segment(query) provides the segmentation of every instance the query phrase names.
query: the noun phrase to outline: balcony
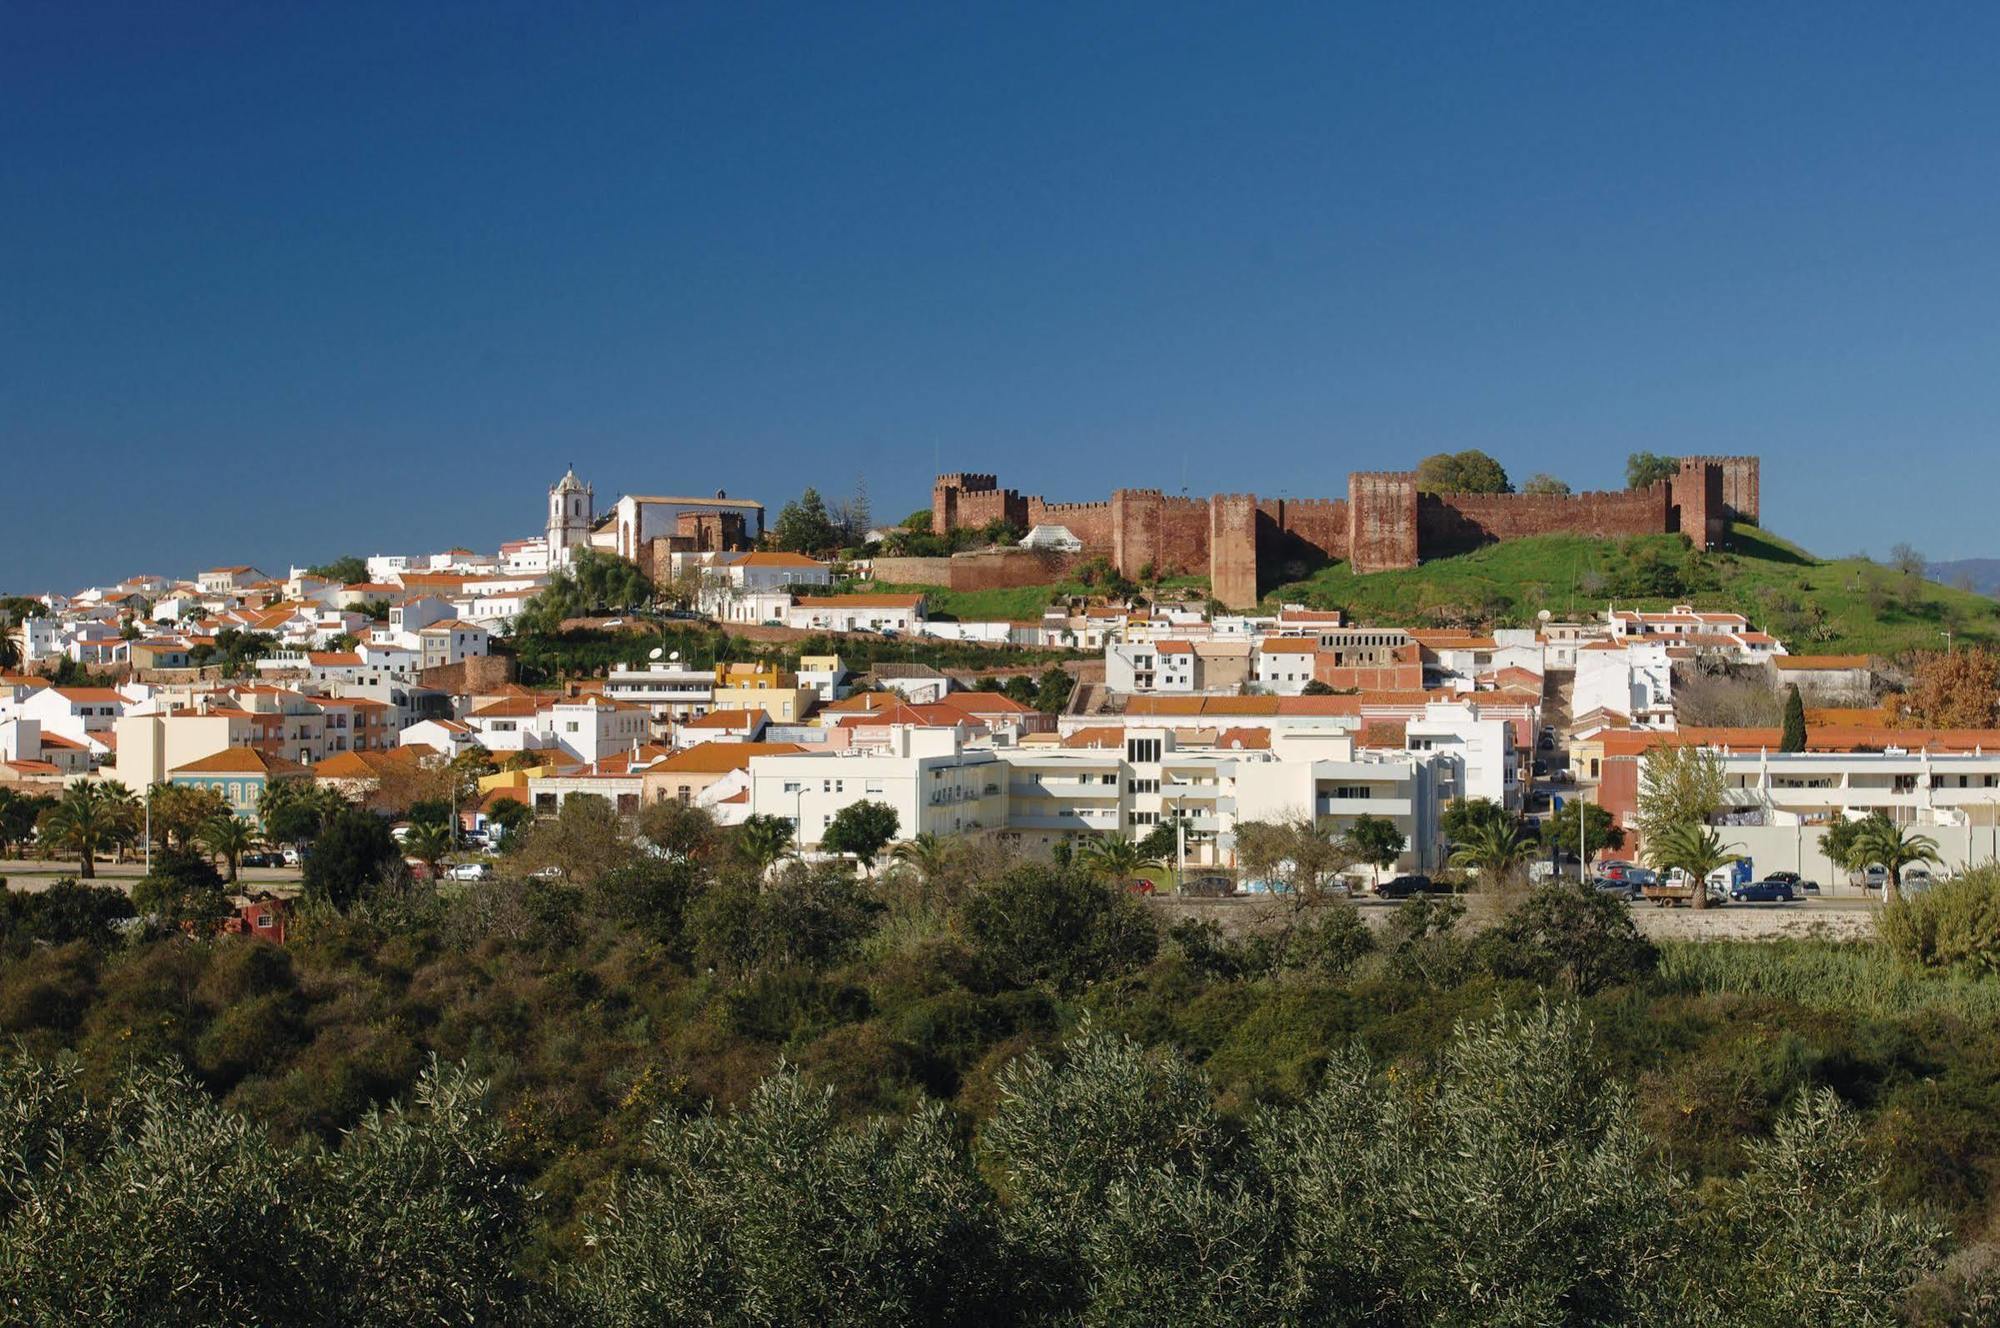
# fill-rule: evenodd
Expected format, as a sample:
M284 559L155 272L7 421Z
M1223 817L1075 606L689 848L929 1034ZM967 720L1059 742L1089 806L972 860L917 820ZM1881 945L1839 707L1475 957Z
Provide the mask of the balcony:
M1366 815L1389 818L1409 818L1413 813L1413 804L1408 798L1347 798L1321 797L1316 799L1315 812L1319 817L1355 817Z
M1012 781L1009 785L1010 796L1029 798L1095 799L1116 800L1121 796L1120 785L1074 779L1060 779L1051 778L1029 781Z

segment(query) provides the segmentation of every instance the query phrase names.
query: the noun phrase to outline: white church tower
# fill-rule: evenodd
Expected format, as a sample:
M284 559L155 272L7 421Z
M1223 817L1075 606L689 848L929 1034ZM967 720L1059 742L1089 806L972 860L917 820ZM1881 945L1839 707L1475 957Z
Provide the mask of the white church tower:
M594 521L594 490L579 480L572 467L549 491L547 542L551 569L568 565L574 559L573 548L587 544Z

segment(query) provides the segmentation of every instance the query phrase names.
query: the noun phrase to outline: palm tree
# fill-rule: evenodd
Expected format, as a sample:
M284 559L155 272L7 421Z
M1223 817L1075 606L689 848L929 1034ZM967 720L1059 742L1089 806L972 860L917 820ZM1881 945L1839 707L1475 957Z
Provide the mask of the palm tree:
M143 832L144 810L142 802L128 786L118 780L104 780L100 786L100 796L110 811L115 833L108 842L118 861L123 861L126 851L141 839Z
M1519 825L1510 819L1486 817L1464 828L1464 837L1453 849L1449 862L1452 867L1476 872L1483 884L1499 884L1513 875L1537 853L1536 845L1522 835Z
M891 855L896 861L913 867L927 885L934 880L944 871L956 854L956 844L931 832L925 831L894 847Z
M1084 843L1078 855L1086 869L1099 878L1120 881L1129 880L1145 870L1160 870L1164 866L1158 860L1146 854L1137 843L1116 835L1107 835L1092 838Z
M240 861L243 855L254 843L255 837L249 825L234 814L224 813L212 817L202 825L197 836L202 845L212 857L221 858L225 864L227 882L233 884L238 881Z
M1716 831L1698 822L1685 822L1669 827L1658 834L1648 847L1647 856L1655 867L1663 871L1678 869L1693 879L1690 906L1701 910L1708 907L1707 880L1711 873L1738 860L1740 856L1724 843Z
M20 647L11 634L11 625L4 629L0 629L0 667L9 670L19 667L21 656Z
M428 820L413 823L402 843L407 854L417 857L425 866L430 879L437 880L439 865L453 847L453 834L450 826L441 821Z
M1886 820L1864 825L1854 841L1853 857L1865 866L1879 864L1885 868L1884 901L1900 897L1900 878L1903 868L1920 863L1941 863L1935 839L1909 831Z
M792 851L795 831L790 821L782 817L767 815L752 815L739 826L735 838L735 851L755 868L760 877L774 864Z
M114 781L98 782L80 780L70 785L62 798L42 817L42 833L45 843L76 853L80 863L79 875L86 880L95 878L95 859L101 851L114 850L131 839L136 831L132 813L135 802L128 788Z

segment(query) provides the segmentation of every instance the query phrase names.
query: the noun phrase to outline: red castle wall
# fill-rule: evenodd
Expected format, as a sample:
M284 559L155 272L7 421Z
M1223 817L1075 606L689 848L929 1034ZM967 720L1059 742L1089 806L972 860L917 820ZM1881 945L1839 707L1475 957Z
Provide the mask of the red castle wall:
M1348 559L1358 573L1414 566L1423 558L1460 553L1487 543L1538 534L1571 533L1600 537L1681 531L1707 548L1722 540L1728 519L1758 520L1760 475L1756 457L1685 457L1676 478L1647 490L1568 495L1419 495L1411 472L1357 472L1349 475L1347 499L1258 499L1250 495L1218 495L1211 499L1172 498L1155 489L1116 489L1109 502L1061 504L999 488L995 475L965 472L939 476L933 491L933 529L939 533L1004 519L1023 527L1064 525L1085 544L1085 556L1108 556L1124 575L1208 573L1216 597L1235 608L1255 602L1260 573L1276 579L1328 559ZM1016 561L994 576L1019 577L1025 565Z
M1464 553L1487 543L1533 535L1567 533L1603 538L1665 532L1669 527L1669 486L1664 482L1645 490L1556 495L1421 494L1418 507L1418 544L1424 558Z

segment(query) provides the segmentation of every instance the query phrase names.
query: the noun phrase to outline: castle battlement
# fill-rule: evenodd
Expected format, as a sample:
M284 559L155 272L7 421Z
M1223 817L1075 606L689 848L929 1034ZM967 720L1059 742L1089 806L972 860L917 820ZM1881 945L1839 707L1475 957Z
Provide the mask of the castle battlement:
M1119 487L1107 501L1058 503L1000 486L996 475L969 471L940 475L934 490L933 530L941 534L1002 519L1021 526L1044 523L1068 525L1093 555L1108 553L1124 575L1137 575L1141 569L1193 571L1206 561L1215 598L1237 608L1257 601L1260 551L1278 568L1298 560L1347 560L1358 573L1393 569L1496 542L1539 534L1565 533L1606 537L1682 532L1699 547L1715 547L1732 521L1758 519L1760 464L1755 456L1690 456L1681 458L1675 475L1645 489L1598 491L1559 495L1419 493L1414 470L1349 472L1345 497L1262 498L1251 492L1194 498L1151 487Z

